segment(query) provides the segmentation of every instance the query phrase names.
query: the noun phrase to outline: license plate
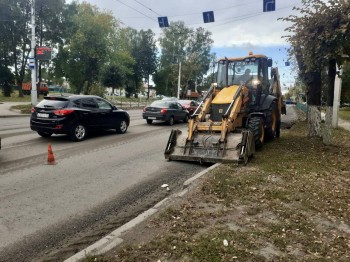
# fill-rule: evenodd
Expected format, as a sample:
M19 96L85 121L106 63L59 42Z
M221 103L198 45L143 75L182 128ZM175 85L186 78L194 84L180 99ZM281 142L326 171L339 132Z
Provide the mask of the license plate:
M155 117L148 117L148 119L155 120L157 118Z
M49 116L49 114L43 113L38 113L37 116L43 118L48 118Z

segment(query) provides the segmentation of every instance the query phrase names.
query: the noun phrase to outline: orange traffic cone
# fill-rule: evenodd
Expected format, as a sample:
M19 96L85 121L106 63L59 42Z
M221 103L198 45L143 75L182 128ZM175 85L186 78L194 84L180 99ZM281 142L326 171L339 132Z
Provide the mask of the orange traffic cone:
M56 163L56 161L55 161L52 149L51 144L48 144L48 157L47 164L50 165L55 165Z

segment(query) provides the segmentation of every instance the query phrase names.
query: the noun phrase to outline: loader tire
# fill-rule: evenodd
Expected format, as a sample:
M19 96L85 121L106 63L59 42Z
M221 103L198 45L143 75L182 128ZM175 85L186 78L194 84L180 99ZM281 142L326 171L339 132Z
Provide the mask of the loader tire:
M276 138L279 138L280 136L281 122L279 119L277 122L276 134Z
M278 137L277 134L280 125L278 125L278 122L280 122L278 112L277 105L274 101L271 105L270 109L265 112L265 127L266 139L272 140L273 139L276 137Z
M261 148L265 140L265 136L264 121L261 117L253 117L249 119L247 128L253 133L255 144L255 148Z

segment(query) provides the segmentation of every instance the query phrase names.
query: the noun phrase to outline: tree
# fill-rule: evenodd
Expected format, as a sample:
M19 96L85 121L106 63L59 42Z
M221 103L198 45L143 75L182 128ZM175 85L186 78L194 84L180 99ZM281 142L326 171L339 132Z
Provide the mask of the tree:
M64 0L36 0L36 25L37 29L36 30L38 38L39 46L48 46L52 48L58 44L63 44L64 31L63 27L64 23ZM42 66L45 65L48 67L50 65L50 61L38 61L38 86L42 79Z
M203 76L207 71L211 58L210 50L213 42L211 38L211 33L200 27L194 30L186 27L183 22L172 22L169 28L164 29L161 38L159 39L161 47L161 53L160 64L158 70L163 71L162 77L166 77L166 81L162 81L168 85L166 89L169 94L176 94L178 76L179 64L181 60L181 86L182 90L186 90L187 87L192 84L196 87L199 82L202 82ZM165 72L168 72L168 75L164 75ZM169 89L170 86L173 89Z
M301 14L301 16L290 16L282 20L293 22L291 26L285 30L293 34L286 37L292 46L290 54L294 54L298 63L300 77L307 87L307 92L309 131L309 136L321 136L320 125L321 121L319 107L321 103L321 74L327 67L328 75L328 86L327 105L332 106L333 100L335 72L335 64L342 65L344 62L344 55L349 55L350 51L350 19L348 15L350 10L350 4L348 0L328 0L327 2L319 0L302 0L303 7L296 8ZM328 123L330 123L332 109L327 110Z
M0 87L4 88L3 89L3 95L6 97L10 97L12 92L13 76L13 75L9 69L9 68L3 65L3 63L0 63ZM2 62L1 59L0 62Z
M0 0L0 9L5 11L7 20L0 21L0 45L1 49L0 56L4 62L6 67L13 68L15 80L20 87L22 84L25 75L27 62L30 50L30 42L27 36L29 30L30 6L30 0L16 1ZM19 90L19 96L23 98L23 94L21 88Z
M139 33L139 40L134 53L134 57L139 68L140 69L136 71L140 71L143 78L147 81L148 89L147 97L149 98L150 92L149 79L150 75L154 73L156 69L158 60L157 57L157 52L156 41L154 38L155 34L150 30L145 31L141 30Z
M100 12L97 7L91 5L86 3L77 5L77 10L72 19L74 31L71 33L64 46L59 49L62 51L58 60L65 65L61 65L67 78L68 78L76 93L85 92L83 93L88 93L89 87L99 79L101 71L105 62L107 62L110 55L113 49L113 41L110 40L115 38L117 23L111 13L105 12Z

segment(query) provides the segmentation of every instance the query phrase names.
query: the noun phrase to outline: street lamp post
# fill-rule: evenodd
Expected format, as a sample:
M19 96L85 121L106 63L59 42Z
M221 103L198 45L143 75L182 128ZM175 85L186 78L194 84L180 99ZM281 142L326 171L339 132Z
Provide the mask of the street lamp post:
M34 60L34 66L35 67L31 68L31 81L32 85L31 94L31 101L33 106L35 106L37 103L37 95L36 76L36 71L35 52L35 47L36 43L35 38L35 0L32 0L31 13L31 58L33 62Z
M181 78L181 61L179 61L179 69L178 80L177 95L177 99L180 99L180 92Z

